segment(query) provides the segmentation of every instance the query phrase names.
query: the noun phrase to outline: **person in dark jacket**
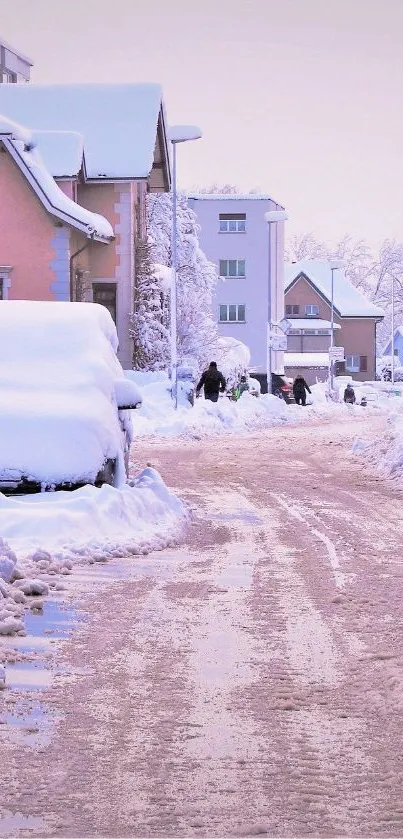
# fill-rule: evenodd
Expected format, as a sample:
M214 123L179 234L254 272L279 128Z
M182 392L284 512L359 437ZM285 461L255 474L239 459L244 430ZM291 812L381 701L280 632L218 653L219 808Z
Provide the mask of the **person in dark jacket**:
M356 398L354 390L351 383L348 383L345 389L344 394L344 402L349 404L353 404L356 402Z
M196 396L199 397L201 388L204 387L204 398L214 402L218 402L219 392L224 392L226 388L226 382L224 376L217 368L217 363L213 360L206 371L204 371L196 388Z
M293 392L296 404L306 405L306 392L311 393L311 391L303 376L299 374L295 379L293 385Z

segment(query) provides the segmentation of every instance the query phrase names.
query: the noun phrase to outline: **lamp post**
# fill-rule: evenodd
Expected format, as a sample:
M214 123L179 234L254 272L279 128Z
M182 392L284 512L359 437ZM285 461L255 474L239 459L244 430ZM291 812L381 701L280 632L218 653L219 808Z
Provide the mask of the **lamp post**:
M395 287L394 276L392 276L392 309L391 332L391 348L392 352L391 373L391 382L393 386L395 377L395 363L394 340L394 335L395 327L394 329L395 315Z
M333 349L334 343L334 271L344 268L345 264L343 260L333 259L335 260L330 260L331 278L331 341L330 345ZM333 393L334 375L334 365L333 356L330 359L330 390L331 394Z
M267 334L266 357L267 361L266 365L267 369L267 392L272 394L272 368L271 343L272 337L271 333L272 329L272 279L271 264L272 260L271 239L271 225L286 221L288 216L285 210L271 210L264 213L264 218L267 223L269 236L268 237L269 244L268 253L268 288L267 311ZM277 269L276 274L277 277Z
M172 236L171 243L172 255L171 259L172 265L171 293L170 302L170 338L171 360L171 391L176 409L178 404L177 395L177 157L176 150L177 144L202 138L202 132L197 126L189 125L176 125L169 128L167 136L172 144L173 157L172 158Z

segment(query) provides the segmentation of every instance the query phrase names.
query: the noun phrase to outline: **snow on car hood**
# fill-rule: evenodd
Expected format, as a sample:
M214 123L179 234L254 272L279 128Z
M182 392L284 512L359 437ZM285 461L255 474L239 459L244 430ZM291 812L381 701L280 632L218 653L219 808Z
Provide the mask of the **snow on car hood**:
M122 458L122 438L117 413L114 382L125 375L116 356L117 341L116 330L109 312L103 307L95 304L22 301L0 301L0 333L2 337L0 348L0 479L23 476L47 485L68 482L93 481L107 458Z

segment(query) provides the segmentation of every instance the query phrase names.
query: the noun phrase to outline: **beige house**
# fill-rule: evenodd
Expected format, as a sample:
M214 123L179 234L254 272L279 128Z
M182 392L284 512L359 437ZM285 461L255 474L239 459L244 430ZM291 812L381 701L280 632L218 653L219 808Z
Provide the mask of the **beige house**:
M327 380L329 361L328 353L331 339L332 272L329 261L315 260L303 260L285 266L285 317L293 323L288 335L288 347L284 357L285 374L290 377L302 373L309 384ZM374 379L376 366L376 325L383 320L384 312L366 299L360 291L348 281L342 269L334 269L333 301L334 305L334 345L344 347L345 361L336 364L336 374L347 373L362 381Z

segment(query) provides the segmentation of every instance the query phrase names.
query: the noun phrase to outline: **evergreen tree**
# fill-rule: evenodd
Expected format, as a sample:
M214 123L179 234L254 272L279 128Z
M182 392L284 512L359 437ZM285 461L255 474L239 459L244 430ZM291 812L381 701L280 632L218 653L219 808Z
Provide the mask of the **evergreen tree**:
M134 343L133 358L133 368L139 370L156 370L166 368L169 355L169 332L167 328L167 309L161 284L151 259L151 247L148 240L139 240L136 244L136 280L134 293L133 310L130 321L130 333Z

